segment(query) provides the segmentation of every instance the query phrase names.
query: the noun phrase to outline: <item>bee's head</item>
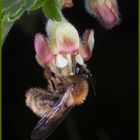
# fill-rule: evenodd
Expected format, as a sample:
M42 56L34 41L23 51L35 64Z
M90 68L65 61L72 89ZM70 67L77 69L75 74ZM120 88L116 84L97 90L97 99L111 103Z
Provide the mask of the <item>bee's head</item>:
M96 94L95 85L96 85L95 81L92 76L92 75L89 70L84 66L86 65L82 65L76 64L75 68L74 69L74 74L77 75L81 76L86 80L87 80L92 89L92 90L94 94L95 96Z

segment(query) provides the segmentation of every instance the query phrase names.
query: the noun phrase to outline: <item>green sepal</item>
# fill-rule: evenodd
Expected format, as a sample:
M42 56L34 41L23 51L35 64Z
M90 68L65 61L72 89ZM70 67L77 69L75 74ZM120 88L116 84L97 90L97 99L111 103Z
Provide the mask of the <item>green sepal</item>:
M46 17L47 17L53 20L61 21L62 19L62 15L61 8L58 1L54 0L46 0L45 4L43 6L43 11Z

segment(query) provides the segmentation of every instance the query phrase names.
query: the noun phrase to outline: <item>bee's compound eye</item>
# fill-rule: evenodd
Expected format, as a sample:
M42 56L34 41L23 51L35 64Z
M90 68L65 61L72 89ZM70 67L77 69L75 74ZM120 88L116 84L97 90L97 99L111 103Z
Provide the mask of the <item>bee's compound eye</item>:
M74 73L76 74L80 74L80 67L76 66L74 69Z

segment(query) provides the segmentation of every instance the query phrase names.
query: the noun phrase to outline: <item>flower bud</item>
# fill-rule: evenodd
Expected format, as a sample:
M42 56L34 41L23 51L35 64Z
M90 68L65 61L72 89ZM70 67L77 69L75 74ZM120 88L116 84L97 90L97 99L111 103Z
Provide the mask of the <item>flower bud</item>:
M73 1L71 0L62 0L62 4L63 8L69 8L73 6Z
M104 26L109 29L110 28L111 28L119 23L120 20L119 19L118 8L116 0L86 0L86 8L89 13L94 16L98 18L101 22L103 25Z

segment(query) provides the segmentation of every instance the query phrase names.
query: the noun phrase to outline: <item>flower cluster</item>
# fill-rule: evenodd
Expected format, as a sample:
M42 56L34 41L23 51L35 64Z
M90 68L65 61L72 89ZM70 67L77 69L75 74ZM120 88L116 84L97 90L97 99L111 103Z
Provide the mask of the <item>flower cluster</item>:
M60 69L64 69L70 72L66 73L68 74L73 74L73 68L72 70L73 65L77 63L81 65L84 65L84 61L87 61L91 57L93 48L94 46L94 34L93 30L86 30L83 36L83 39L81 40L77 31L74 26L64 19L64 20L60 22L56 21L49 20L46 27L47 34L48 38L47 38L43 35L39 33L38 32L35 36L34 44L36 53L36 58L39 64L43 67L45 67L45 65L48 65L54 73L56 71L56 67Z

